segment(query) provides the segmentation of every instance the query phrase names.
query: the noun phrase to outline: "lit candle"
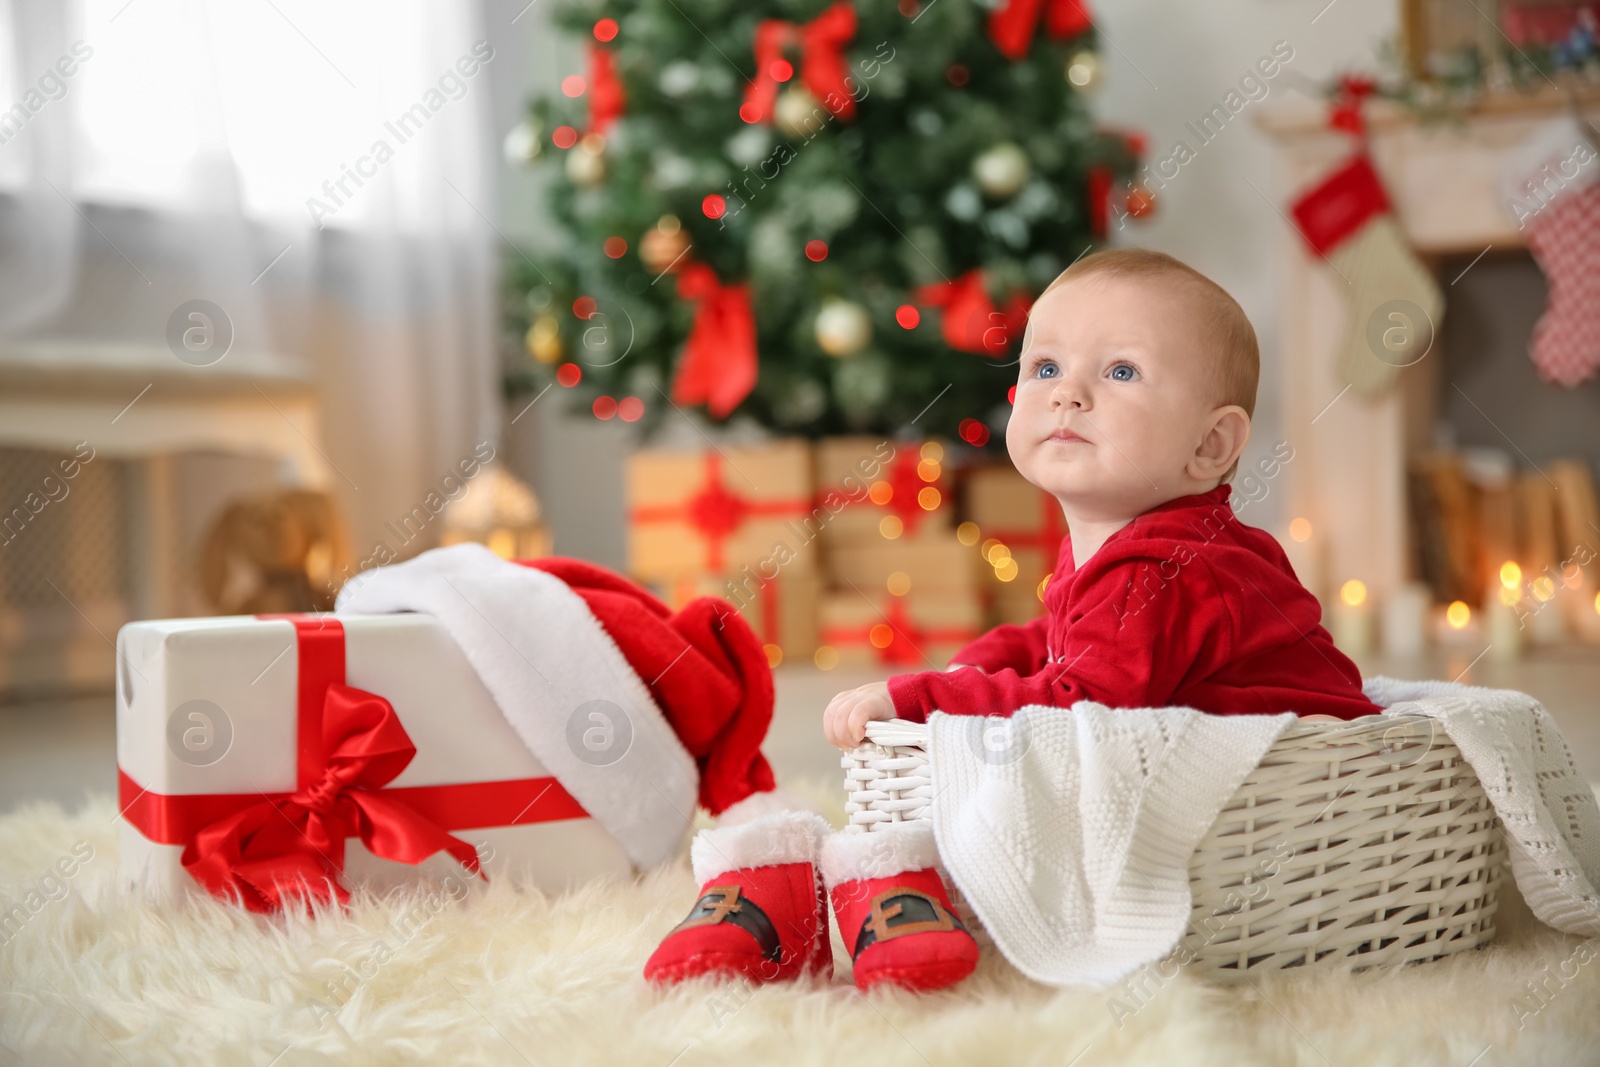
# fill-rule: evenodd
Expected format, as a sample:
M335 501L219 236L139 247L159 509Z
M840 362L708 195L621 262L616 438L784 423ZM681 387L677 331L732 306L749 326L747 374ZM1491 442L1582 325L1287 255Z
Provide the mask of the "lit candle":
M1455 600L1444 610L1436 632L1441 646L1459 651L1469 647L1474 654L1483 649L1482 626L1465 601Z
M1332 610L1330 631L1337 647L1351 657L1363 657L1371 652L1373 640L1372 606L1368 598L1366 585L1356 578L1343 582Z
M1528 583L1528 596L1523 602L1525 610L1523 618L1531 642L1539 644L1552 644L1564 641L1567 636L1565 621L1562 617L1561 604L1552 602L1563 588L1547 575L1539 575Z
M1521 596L1516 589L1501 588L1485 610L1488 617L1488 657L1499 662L1511 662L1520 658L1525 637L1524 627L1516 605Z
M1420 582L1403 584L1388 597L1383 607L1382 630L1384 652L1387 657L1400 659L1415 658L1423 654L1427 643L1427 620L1432 600L1430 588Z
M1520 658L1526 636L1525 615L1528 607L1523 604L1522 570L1519 564L1511 559L1500 564L1496 574L1497 582L1491 581L1491 591L1487 596L1485 605L1488 622L1489 658L1503 662L1513 661Z

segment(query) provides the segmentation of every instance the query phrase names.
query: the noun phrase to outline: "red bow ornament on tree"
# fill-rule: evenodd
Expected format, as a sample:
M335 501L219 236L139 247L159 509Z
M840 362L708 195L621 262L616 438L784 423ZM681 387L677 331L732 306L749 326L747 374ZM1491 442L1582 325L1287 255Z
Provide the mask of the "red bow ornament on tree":
M330 895L345 904L350 894L341 886L347 837L355 833L375 856L414 865L444 850L469 870L481 874L476 851L403 803L378 791L408 765L417 752L387 699L337 682L327 687L323 700L322 748L326 763L321 778L285 798L263 800L202 828L183 852L182 864L201 886L222 897L237 893L248 910L267 913L283 906L286 895L304 893L308 899L326 901Z
M754 36L755 75L747 89L741 116L750 123L768 123L772 121L780 81L788 80L789 65L784 56L785 48L798 44L801 51L800 75L805 86L834 116L849 119L855 113L855 100L849 89L847 78L848 66L842 49L854 36L857 25L856 13L848 0L841 0L803 27L784 20L768 19L758 24Z
M589 76L590 130L605 135L614 123L624 112L626 99L623 86L615 71L614 55L610 50L591 43L589 50Z
M954 280L922 287L915 293L918 304L942 308L941 331L947 345L954 349L997 358L1006 354L1014 337L1019 339L1025 327L1031 302L1023 293L1012 294L1003 311L997 309L988 294L981 269L975 269Z
M1008 0L990 15L988 28L991 39L1002 54L1012 60L1019 60L1028 54L1042 12L1049 35L1057 39L1075 36L1090 28L1092 21L1084 0Z
M689 263L680 270L676 287L680 297L696 302L695 316L672 388L672 401L684 404L705 404L714 418L725 418L754 388L758 372L756 333L748 285L722 285L711 268L702 263Z

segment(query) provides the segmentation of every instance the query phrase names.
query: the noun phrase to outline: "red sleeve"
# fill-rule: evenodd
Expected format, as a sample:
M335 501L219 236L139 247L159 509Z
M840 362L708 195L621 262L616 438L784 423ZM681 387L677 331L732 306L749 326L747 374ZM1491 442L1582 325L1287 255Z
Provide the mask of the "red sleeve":
M1115 707L1159 707L1169 704L1171 696L1196 667L1226 661L1234 644L1232 621L1213 575L1199 560L1193 560L1158 588L1152 584L1162 561L1144 556L1098 561L1063 608L1068 614L1063 647L1055 659L1029 675L1007 667L989 674L981 671L926 672L892 677L887 686L898 717L921 722L935 709L954 714L1008 716L1027 705L1068 707L1084 698ZM1136 588L1148 591L1144 596L1131 595Z
M995 627L964 647L952 657L951 666L964 665L974 666L987 673L1009 668L1023 675L1031 675L1042 669L1048 661L1047 642L1048 619L1040 617L1023 624L1006 624Z

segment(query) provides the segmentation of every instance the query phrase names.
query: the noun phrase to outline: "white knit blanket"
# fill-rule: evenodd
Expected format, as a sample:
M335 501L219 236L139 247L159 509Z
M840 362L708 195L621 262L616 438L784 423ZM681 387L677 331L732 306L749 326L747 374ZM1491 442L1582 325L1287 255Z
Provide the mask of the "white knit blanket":
M1295 715L1213 717L1188 708L1114 709L1085 700L1070 709L1026 707L1007 719L932 713L925 728L934 801L931 810L941 860L1002 953L1023 973L1044 984L1109 986L1174 949L1185 932L1192 907L1187 871L1192 853L1229 799ZM1536 916L1564 932L1600 936L1600 810L1546 709L1526 694L1434 682L1410 683L1375 677L1366 684L1367 695L1390 713L1433 716L1477 773L1507 833L1514 877Z

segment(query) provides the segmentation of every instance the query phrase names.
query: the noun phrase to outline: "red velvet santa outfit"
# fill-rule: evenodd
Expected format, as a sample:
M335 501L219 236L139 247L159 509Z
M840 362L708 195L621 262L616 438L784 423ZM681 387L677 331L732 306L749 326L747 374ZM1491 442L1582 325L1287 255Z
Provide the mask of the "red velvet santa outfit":
M958 652L952 663L980 668L900 675L888 680L897 717L922 722L933 709L953 714L1008 715L1027 705L1067 707L1082 699L1117 707L1189 706L1212 714L1264 714L1291 711L1352 719L1382 711L1362 694L1360 670L1335 647L1321 623L1321 604L1295 577L1281 546L1267 533L1238 521L1229 505L1230 488L1226 483L1206 493L1174 499L1143 514L1112 535L1082 567L1075 566L1070 537L1062 540L1057 566L1045 592L1045 615L1025 625L1000 625Z

